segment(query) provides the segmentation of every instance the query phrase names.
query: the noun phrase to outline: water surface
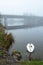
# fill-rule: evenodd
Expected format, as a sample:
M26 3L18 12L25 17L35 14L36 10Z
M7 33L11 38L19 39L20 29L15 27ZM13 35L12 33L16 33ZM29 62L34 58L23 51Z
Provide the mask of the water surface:
M6 31L9 33L11 32L12 33L15 40L15 43L13 43L9 50L9 51L11 54L13 50L17 50L21 52L24 58L28 57L27 56L26 47L27 43L31 43L32 42L35 46L35 50L33 54L32 55L33 58L43 59L43 26L39 27L29 28L22 29L10 30Z

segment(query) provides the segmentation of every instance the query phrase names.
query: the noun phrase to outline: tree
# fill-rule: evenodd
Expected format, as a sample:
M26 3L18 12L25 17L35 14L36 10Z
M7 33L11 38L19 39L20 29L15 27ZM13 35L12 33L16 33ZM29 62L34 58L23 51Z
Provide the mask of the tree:
M6 50L10 49L8 48L12 45L12 41L13 43L14 41L13 37L11 33L9 34L6 33L4 36L4 41L2 47Z
M14 39L11 33L9 34L5 33L5 30L2 24L0 24L0 46L4 49L2 50L7 50L7 52L10 46L11 46L14 41Z

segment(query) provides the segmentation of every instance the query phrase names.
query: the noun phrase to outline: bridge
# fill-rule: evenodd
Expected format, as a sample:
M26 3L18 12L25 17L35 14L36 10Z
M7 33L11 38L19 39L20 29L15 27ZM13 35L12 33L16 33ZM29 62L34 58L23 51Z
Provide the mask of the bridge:
M1 15L2 18L28 18L30 16L20 15Z
M2 22L4 25L5 28L10 30L11 29L18 29L27 28L28 26L29 25L25 25L22 20L23 18L23 20L28 19L28 16L20 15L1 15L1 19L5 21ZM11 23L18 23L19 22L20 24L20 21L15 21L12 19L21 19L22 26L21 24L16 25L12 25L8 26L7 24L7 20L10 19L14 21ZM3 22L4 22L5 23L3 23Z

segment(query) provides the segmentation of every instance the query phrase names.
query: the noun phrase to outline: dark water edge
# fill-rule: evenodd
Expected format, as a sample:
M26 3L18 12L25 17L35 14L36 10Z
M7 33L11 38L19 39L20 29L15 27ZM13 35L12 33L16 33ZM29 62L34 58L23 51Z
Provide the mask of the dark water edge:
M23 59L27 59L28 57L28 55L26 51L26 47L27 43L31 43L32 42L35 46L35 50L33 54L32 53L32 58L41 59L43 59L43 26L39 26L41 27L28 28L22 29L11 30L7 30L8 33L10 33L10 31L13 35L15 40L15 44L13 43L9 50L10 55L11 54L13 50L17 50L21 52L23 57Z

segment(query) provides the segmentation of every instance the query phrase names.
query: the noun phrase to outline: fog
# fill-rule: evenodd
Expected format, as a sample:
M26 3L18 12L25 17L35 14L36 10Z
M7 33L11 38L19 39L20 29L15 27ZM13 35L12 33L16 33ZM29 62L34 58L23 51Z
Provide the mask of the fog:
M0 13L3 14L11 14L15 15L13 14L20 15L25 15L25 14L29 15L42 16L43 16L43 0L0 0Z

